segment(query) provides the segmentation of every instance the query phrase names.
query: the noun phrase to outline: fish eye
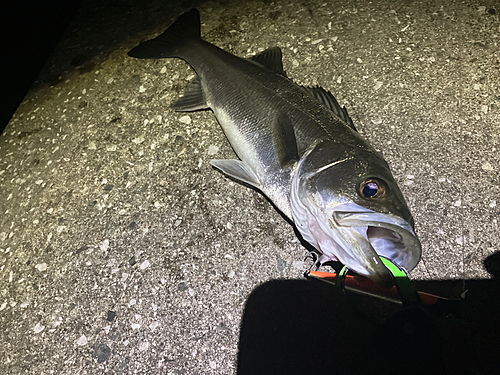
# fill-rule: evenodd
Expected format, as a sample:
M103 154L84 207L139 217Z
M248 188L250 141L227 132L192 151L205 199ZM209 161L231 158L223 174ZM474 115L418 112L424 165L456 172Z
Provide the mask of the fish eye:
M359 186L359 192L361 196L366 199L372 199L383 198L386 193L386 189L385 184L380 180L371 178L361 182Z

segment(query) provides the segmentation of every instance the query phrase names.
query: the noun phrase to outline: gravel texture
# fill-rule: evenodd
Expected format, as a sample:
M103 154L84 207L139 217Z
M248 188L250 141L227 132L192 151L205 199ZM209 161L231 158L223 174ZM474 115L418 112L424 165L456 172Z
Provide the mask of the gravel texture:
M0 139L0 334L0 372L7 374L100 374L104 373L227 374L236 373L240 327L246 301L257 286L275 279L300 279L310 263L292 228L260 194L228 179L208 165L211 158L235 158L212 112L176 113L168 108L195 74L182 60L136 60L125 55L131 48L163 31L178 15L195 5L201 12L203 38L239 56L247 57L276 45L282 48L286 74L299 84L319 85L331 91L348 109L356 127L385 156L416 220L416 229L423 246L423 260L410 276L417 280L456 280L450 293L456 295L467 289L467 280L491 278L482 263L498 251L500 200L500 89L499 15L492 2L456 1L316 1L278 2L261 1L177 3L117 1L87 1Z

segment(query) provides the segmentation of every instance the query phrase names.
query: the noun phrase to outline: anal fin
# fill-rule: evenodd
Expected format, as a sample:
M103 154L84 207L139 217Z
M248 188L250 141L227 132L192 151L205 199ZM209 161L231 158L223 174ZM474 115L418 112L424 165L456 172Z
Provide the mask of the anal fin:
M186 86L183 96L178 99L177 101L172 104L172 108L176 111L181 112L186 112L209 109L209 107L206 102L205 96L202 88L201 79L198 75Z

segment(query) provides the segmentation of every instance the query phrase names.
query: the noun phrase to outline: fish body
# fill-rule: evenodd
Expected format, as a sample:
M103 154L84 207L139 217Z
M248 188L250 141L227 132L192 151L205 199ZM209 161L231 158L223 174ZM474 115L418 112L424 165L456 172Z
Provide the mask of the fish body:
M391 275L380 259L381 254L410 272L422 256L420 244L414 232L412 216L386 162L355 129L345 109L340 107L332 94L319 87L301 87L289 80L283 70L281 49L274 47L248 59L237 57L201 39L199 12L193 9L178 18L163 34L136 47L129 52L130 56L140 58L181 58L191 65L198 75L187 86L183 96L172 105L176 111L189 111L212 109L239 160L212 160L211 164L227 175L256 188L266 195L284 215L294 222L302 236L318 250L320 263L332 260L338 260L357 272L371 278L381 284L390 284Z

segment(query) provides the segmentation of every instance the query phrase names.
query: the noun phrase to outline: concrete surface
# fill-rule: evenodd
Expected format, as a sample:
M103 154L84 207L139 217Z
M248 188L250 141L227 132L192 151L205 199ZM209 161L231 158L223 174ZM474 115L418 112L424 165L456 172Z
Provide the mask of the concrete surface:
M162 32L179 14L195 5L200 10L204 39L240 56L250 56L276 44L283 49L285 70L296 83L326 87L345 105L358 130L383 152L411 208L423 247L423 260L410 276L418 280L489 279L482 262L498 250L500 201L500 93L499 10L492 2L372 1L313 1L303 2L204 2L178 4L157 2L87 2L0 139L0 372L7 374L98 374L102 373L225 374L235 373L240 322L247 296L261 283L278 278L302 278L307 252L298 241L293 230L260 194L230 181L209 166L209 159L235 157L211 111L178 115L168 105L181 94L194 72L181 60L135 60L125 54L131 47Z

